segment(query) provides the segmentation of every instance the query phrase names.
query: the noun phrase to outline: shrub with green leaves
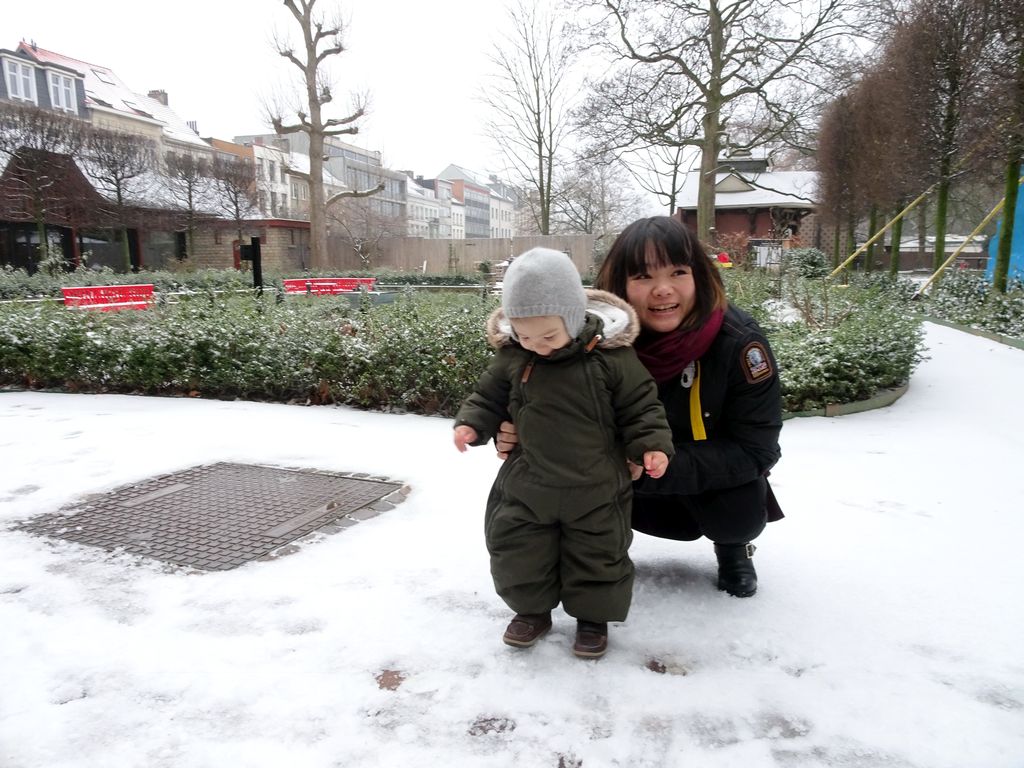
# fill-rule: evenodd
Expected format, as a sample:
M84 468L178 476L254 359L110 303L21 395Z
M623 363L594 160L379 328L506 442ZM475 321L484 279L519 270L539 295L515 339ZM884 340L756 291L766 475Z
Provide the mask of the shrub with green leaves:
M403 295L395 304L355 306L344 296L291 297L280 303L268 293L262 298L246 295L201 295L139 311L106 312L70 310L56 303L9 304L0 309L0 384L61 389L283 401L347 403L365 408L453 414L490 356L482 335L485 318L496 302L472 296Z
M1005 293L996 292L980 272L968 270L953 270L945 273L929 290L922 301L914 303L925 314L954 323L973 327L1014 338L1024 339L1024 283L1018 280L1011 281Z
M815 248L794 248L785 251L785 266L787 270L793 270L799 276L805 278L817 278L826 276L830 271L826 254Z
M793 412L817 409L833 403L844 403L867 399L879 390L907 384L913 370L920 361L923 336L920 321L905 305L886 291L843 287L820 283L806 288L805 299L801 304L803 315L774 326L770 339L779 364L785 410Z
M435 293L406 289L393 304L373 304L367 295L354 304L344 296L285 296L273 294L195 292L141 311L104 312L68 309L56 302L13 302L0 305L0 383L7 386L310 403L341 403L369 409L453 415L493 354L484 337L485 319L498 303L493 297L462 293ZM778 279L753 272L726 278L731 300L758 316L773 346L780 369L786 410L798 411L862 399L881 388L905 383L920 357L920 320L896 294L882 287L838 287L819 280L787 284L788 297L778 298Z

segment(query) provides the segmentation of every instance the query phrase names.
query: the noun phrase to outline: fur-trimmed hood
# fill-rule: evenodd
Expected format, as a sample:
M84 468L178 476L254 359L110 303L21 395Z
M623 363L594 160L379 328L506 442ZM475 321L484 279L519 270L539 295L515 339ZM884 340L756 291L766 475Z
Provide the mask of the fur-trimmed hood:
M640 328L638 319L634 310L626 301L609 292L596 289L586 289L587 301L586 314L591 315L601 320L603 328L598 346L607 349L630 346L639 334ZM502 308L498 307L489 317L486 325L487 341L491 346L498 348L516 343L512 333L512 327ZM584 328L584 334L588 330L589 322Z

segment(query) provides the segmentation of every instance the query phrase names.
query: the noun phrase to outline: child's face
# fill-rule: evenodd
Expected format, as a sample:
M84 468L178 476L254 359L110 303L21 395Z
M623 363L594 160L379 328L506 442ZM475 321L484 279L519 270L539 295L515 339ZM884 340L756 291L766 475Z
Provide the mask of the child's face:
M561 316L540 316L509 319L522 347L539 355L545 357L569 344L571 340Z

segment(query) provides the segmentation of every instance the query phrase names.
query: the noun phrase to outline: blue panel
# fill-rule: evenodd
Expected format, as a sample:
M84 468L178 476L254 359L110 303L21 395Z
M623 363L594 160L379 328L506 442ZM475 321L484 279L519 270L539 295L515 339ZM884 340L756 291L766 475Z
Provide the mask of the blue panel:
M1024 280L1024 184L1018 191L1018 196L1015 215L1014 228L1009 267L1008 272L1008 280ZM990 282L993 278L996 256L1003 222L1000 218L996 235L991 240L989 244L989 257L986 272L986 277Z

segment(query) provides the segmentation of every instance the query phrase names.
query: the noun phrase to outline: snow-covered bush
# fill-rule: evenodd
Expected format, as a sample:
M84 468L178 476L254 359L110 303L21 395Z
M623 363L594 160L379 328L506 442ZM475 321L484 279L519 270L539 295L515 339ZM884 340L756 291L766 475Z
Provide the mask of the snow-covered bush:
M54 302L0 304L0 385L312 403L337 402L370 409L452 415L492 355L484 337L484 322L497 300L475 294L444 294L407 290L392 304L351 303L346 297L284 297L278 294L196 292L175 303L163 303L144 311L101 312L69 310ZM786 410L797 411L865 398L881 388L906 382L919 358L920 340L919 319L890 290L832 286L820 281L806 281L803 294L790 284L790 299L776 297L779 282L754 272L726 279L731 300L757 315L770 339L780 367Z
M951 322L974 327L1014 338L1024 338L1024 282L1012 280L1005 294L996 292L981 273L968 270L954 270L944 274L938 282L931 287L923 300L914 304L925 314Z
M482 304L480 297L404 296L392 305L353 307L346 297L293 298L279 303L269 293L262 298L243 295L199 295L179 303L159 305L148 310L115 312L71 311L55 303L9 304L0 309L0 384L88 391L130 392L281 401L347 403L373 409L452 413L480 372L489 354L481 331L494 300Z
M824 289L825 296L832 296L821 303L830 307L831 314L822 316L815 325L799 321L778 325L770 337L779 364L785 409L792 412L820 408L831 403L844 403L867 399L880 389L907 384L914 368L921 359L922 332L919 319L904 306L882 292L840 295L840 290L833 287Z
M830 272L826 255L817 248L795 248L785 251L785 265L787 270L792 270L799 276L805 278L816 278L823 277Z

